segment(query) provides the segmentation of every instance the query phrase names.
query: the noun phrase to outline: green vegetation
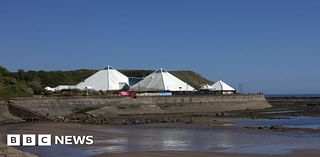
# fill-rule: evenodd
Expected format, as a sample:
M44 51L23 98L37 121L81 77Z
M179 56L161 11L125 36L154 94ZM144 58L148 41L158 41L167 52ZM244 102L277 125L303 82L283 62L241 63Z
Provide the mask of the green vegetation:
M4 99L12 97L21 97L37 95L53 95L49 92L44 90L44 87L55 87L59 85L74 85L82 81L99 70L94 70L84 69L69 71L30 71L18 70L18 72L10 72L5 68L0 66L0 98ZM203 84L208 84L213 83L200 75L192 71L169 71L174 75L184 81L188 83L192 86L198 88ZM148 75L154 71L151 70L118 70L129 77L144 77ZM84 93L77 91L61 91L60 95L83 95ZM96 95L102 95L105 93L97 92Z
M15 78L13 74L8 71L3 67L0 66L0 98L18 97L25 96L32 96L33 94L33 92L31 86L32 82L28 82L20 80ZM29 83L31 84L28 84Z
M129 77L145 77L153 72L152 70L119 70L120 72Z

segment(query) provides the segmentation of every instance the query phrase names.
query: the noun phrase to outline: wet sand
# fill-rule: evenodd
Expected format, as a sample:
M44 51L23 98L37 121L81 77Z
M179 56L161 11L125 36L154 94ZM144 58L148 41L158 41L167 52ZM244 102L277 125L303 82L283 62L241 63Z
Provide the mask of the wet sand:
M25 152L24 152L15 148L6 146L4 145L0 145L0 157L36 157L38 156Z
M234 123L232 119L217 119L215 126L210 126L198 124L154 124L131 126L94 125L84 124L45 123L27 123L4 125L0 126L0 135L1 133L0 143L5 144L5 139L4 135L8 133L27 133L38 134L49 133L53 135L93 135L95 140L95 144L89 146L87 145L77 145L71 146L71 148L63 151L70 151L79 150L80 155L74 155L79 156L112 157L133 157L138 156L145 157L143 156L168 157L188 157L194 156L207 157L211 156L216 157L216 156L227 157L242 157L246 156L251 157L258 157L281 156L285 157L289 156L298 157L306 157L304 156L316 157L320 156L320 150L310 150L300 149L290 153L278 154L249 154L243 153L237 154L233 152L205 151L195 151L191 149L190 151L181 150L177 149L177 151L165 150L158 151L158 147L154 150L149 150L143 151L144 148L133 150L115 151L113 150L105 152L105 148L114 144L119 144L116 140L121 143L123 139L131 140L143 136L138 133L147 130L148 135L142 135L147 136L146 140L150 140L149 138L155 134L159 134L159 138L155 137L151 137L151 140L163 140L161 136L164 133L160 130L172 129L174 130L178 129L178 132L169 132L174 138L183 134L183 138L194 135L194 133L188 133L184 135L184 132L179 131L179 129L195 130L200 129L209 129L213 133L212 135L219 137L221 133L242 133L245 137L237 139L237 138L227 136L217 140L223 142L227 137L227 140L238 140L243 141L247 137L263 136L266 134L265 138L270 138L266 135L270 134L273 135L273 132L278 132L282 135L290 134L299 135L313 133L320 134L319 131L308 132L308 130L297 130L293 129L277 131L268 129L253 129L232 127L231 124ZM145 138L140 139L132 141L139 144L145 142L143 146L148 145L148 141L144 142ZM193 140L197 140L198 137L193 137ZM105 143L105 141L111 141L111 143ZM234 141L236 145L240 141ZM154 131L156 132L150 132L150 129ZM19 147L17 148L22 150L24 149ZM129 135L131 131L133 135ZM260 143L258 139L256 142ZM39 156L46 156L40 154ZM198 138L202 141L201 137ZM209 137L205 134L204 136Z
M159 152L138 152L118 153L108 154L110 153L101 154L94 157L319 157L320 155L320 151L310 150L303 150L305 151L301 151L290 154L282 155L267 155L247 154L236 154L226 153L206 152L175 152L171 151Z

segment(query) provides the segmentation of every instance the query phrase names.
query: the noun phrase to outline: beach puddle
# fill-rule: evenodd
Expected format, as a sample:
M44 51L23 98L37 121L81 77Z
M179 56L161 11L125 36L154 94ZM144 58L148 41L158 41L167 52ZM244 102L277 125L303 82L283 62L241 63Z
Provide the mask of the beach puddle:
M211 152L209 151L218 152L243 153L256 154L282 154L289 153L297 149L318 149L320 145L320 136L318 135L293 134L279 133L255 133L237 132L230 130L197 129L170 129L166 128L162 129L140 129L129 128L127 136L127 140L123 140L123 136L118 140L116 138L113 140L105 142L106 146L97 148L92 148L93 152L103 153L101 151L110 152L125 152L148 151L200 151ZM114 142L119 141L118 144ZM100 151L93 151L96 149Z
M316 129L320 129L320 117L287 117L289 118L281 119L264 119L246 120L242 120L237 123L237 126L246 127L260 127L269 126L267 127L274 126L279 126L291 128L299 128Z

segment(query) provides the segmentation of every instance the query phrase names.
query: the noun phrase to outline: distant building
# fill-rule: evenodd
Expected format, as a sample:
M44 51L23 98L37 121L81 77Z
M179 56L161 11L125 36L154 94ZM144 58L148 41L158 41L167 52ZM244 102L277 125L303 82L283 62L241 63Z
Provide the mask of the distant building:
M143 80L143 77L129 77L129 85L132 86Z
M77 89L77 87L73 85L60 85L58 86L53 88L49 87L45 87L45 90L54 92L55 91L68 90L73 89Z

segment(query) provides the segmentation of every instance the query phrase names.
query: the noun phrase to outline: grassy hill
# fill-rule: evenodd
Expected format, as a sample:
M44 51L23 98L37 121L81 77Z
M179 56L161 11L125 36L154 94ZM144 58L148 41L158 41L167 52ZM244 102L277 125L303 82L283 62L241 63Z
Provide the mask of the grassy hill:
M18 97L25 96L31 96L35 94L44 94L44 87L51 86L49 87L54 87L58 85L74 85L82 81L91 75L98 71L98 70L81 69L77 70L67 71L27 71L20 70L17 72L8 72L5 68L0 66L0 98ZM172 74L196 88L198 88L203 84L209 84L213 82L205 78L193 71L170 71ZM128 77L144 77L148 75L154 71L152 70L118 70Z
M171 73L182 80L186 82L192 86L198 89L202 86L200 85L209 84L213 84L213 81L211 81L207 79L199 74L193 71L170 71Z

